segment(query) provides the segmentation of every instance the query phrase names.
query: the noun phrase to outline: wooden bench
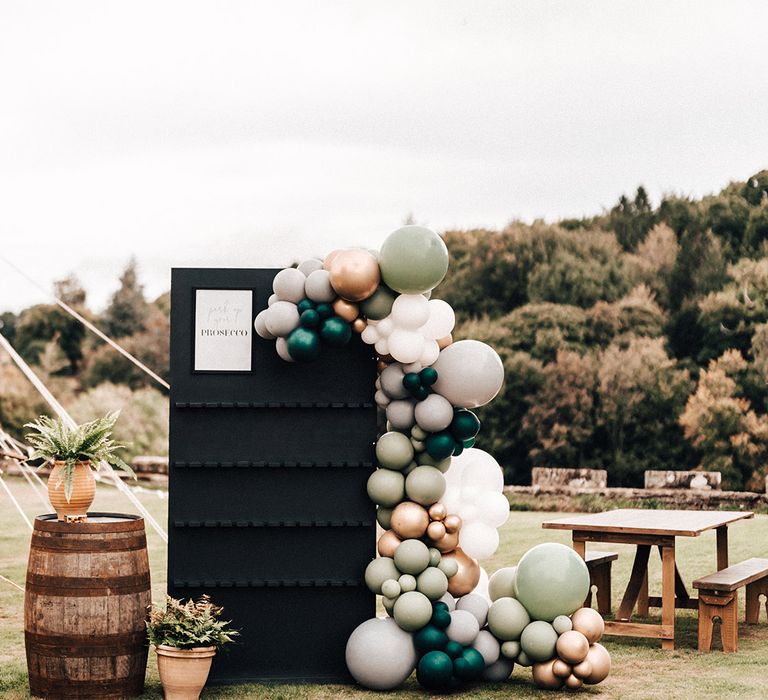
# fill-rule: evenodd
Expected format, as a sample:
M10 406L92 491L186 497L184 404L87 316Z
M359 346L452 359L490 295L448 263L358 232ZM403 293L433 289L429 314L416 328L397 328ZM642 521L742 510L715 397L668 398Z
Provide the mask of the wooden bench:
M757 624L759 613L760 594L768 594L768 559L753 558L694 581L693 587L699 590L698 621L698 651L709 651L711 647L714 619L719 618L721 622L721 638L724 652L737 652L738 634L738 589L746 585L746 623Z
M590 590L584 603L584 607L592 607L592 586L597 587L597 608L601 615L607 615L611 613L611 570L612 562L618 558L618 553L605 551L587 551L585 559L590 575Z

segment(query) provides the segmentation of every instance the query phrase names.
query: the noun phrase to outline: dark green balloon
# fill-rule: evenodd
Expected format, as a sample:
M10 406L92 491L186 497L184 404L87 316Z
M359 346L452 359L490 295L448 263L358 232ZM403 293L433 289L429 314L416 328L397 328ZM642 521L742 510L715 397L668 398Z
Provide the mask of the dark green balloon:
M448 605L444 601L440 600L433 602L433 608L434 610L443 609L449 612L450 612L450 609Z
M456 659L462 656L464 652L464 648L458 641L450 640L445 646L443 650L447 654L453 659Z
M461 657L457 658L453 661L453 671L457 678L469 681L479 678L485 667L485 663L482 654L471 646L464 649Z
M458 457L463 452L464 448L463 444L459 443L455 443L454 448L454 450L452 454L453 456Z
M429 388L424 386L420 386L411 392L413 397L419 401L423 401L425 399L429 396L430 392Z
M458 441L464 441L475 437L480 429L480 421L473 412L465 409L455 412L453 420L450 427L450 431Z
M446 633L443 630L429 624L414 634L414 645L417 651L421 655L425 654L430 651L437 650L442 650L449 641Z
M475 438L471 438L464 441L463 440L463 444L464 448L472 448L475 443Z
M299 361L311 361L317 359L321 350L320 339L318 334L313 330L307 329L300 326L292 331L287 340L288 352L293 359Z
M385 285L381 284L371 297L360 302L359 306L361 313L369 319L374 320L381 320L390 314L395 299L397 295Z
M306 310L315 309L315 304L309 298L305 298L298 303L297 308L300 315Z
M452 435L447 431L439 431L441 432L430 434L425 441L426 452L433 458L437 460L442 460L450 456L454 451L455 445L455 441Z
M313 309L307 309L300 314L300 323L302 327L312 329L317 328L319 325L321 320L317 311Z
M418 374L414 372L405 374L402 381L405 388L410 391L414 391L421 387L421 380Z
M431 624L440 629L446 629L450 625L451 621L450 613L447 607L444 609L435 609L431 619Z
M452 684L453 676L453 663L450 657L444 652L435 650L429 652L422 657L417 666L417 680L421 685L429 690L440 690L448 688Z
M338 317L332 317L323 321L320 331L320 335L324 342L332 346L342 346L349 342L351 335L351 326L345 321Z
M438 374L436 370L430 366L426 368L422 369L419 375L423 386L431 386L436 382L438 378Z
M315 307L322 319L329 318L335 314L331 305L327 303L320 303Z

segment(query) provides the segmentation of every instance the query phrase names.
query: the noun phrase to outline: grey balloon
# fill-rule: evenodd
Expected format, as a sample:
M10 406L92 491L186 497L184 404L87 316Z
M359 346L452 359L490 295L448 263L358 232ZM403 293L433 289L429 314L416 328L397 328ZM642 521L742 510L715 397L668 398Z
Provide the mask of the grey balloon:
M461 340L443 349L433 366L439 376L432 389L447 399L454 405L472 408L481 406L492 400L500 390L504 379L504 369L502 361L496 351L488 345L476 340Z
M421 401L416 405L415 412L415 418L418 425L421 429L427 432L438 432L448 427L452 421L454 416L453 405L445 398L438 394L430 394L427 398Z
M487 620L489 605L485 598L477 594L470 593L460 598L457 602L456 609L461 610L465 610L471 613L477 618L480 628L484 627Z
M297 303L304 297L304 288L306 277L302 272L294 268L286 268L277 273L273 281L273 289L279 300Z
M495 663L485 668L481 676L483 680L490 682L499 683L508 679L514 668L514 662L511 660L501 656Z
M418 660L411 633L401 630L393 618L372 618L358 626L353 632L346 645L346 664L351 674L362 686L376 690L390 690L402 684L412 672Z
M297 269L303 273L304 275L309 276L312 272L323 269L323 261L319 259L315 258L311 258L304 261L299 265Z
M487 630L481 630L471 645L483 656L486 666L490 666L500 658L500 642Z
M264 319L266 328L272 335L282 337L286 336L299 325L299 315L297 307L294 303L287 301L277 301L268 309Z
M266 316L268 312L268 309L264 309L258 314L254 320L254 328L256 332L261 338L269 340L273 339L276 337L269 332L266 326Z
M403 385L403 381L404 373L402 367L398 364L391 364L381 372L380 378L382 390L392 399L403 399L409 396L408 392Z
M414 402L411 400L401 400L392 400L387 406L386 411L387 419L395 430L410 430L414 423Z
M310 273L305 282L304 287L306 297L317 303L327 303L331 302L336 298L336 294L330 282L330 276L328 271L322 269L318 269Z

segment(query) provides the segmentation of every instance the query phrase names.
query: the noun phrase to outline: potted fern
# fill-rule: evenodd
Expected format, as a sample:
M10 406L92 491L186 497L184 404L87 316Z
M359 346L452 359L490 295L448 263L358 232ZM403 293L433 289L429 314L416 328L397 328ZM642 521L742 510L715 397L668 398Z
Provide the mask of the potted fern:
M223 609L213 604L206 594L195 601L191 599L185 603L166 595L165 608L152 607L147 624L149 642L154 645L157 653L158 669L166 700L197 700L207 680L214 655L220 647L233 641L238 632L229 628L231 621L220 620Z
M135 478L133 471L116 453L125 446L116 443L111 436L120 412L115 412L73 428L69 427L61 418L54 419L48 416L40 416L37 421L24 425L32 431L24 436L33 449L32 458L45 460L41 466L49 463L54 465L48 480L48 491L49 499L59 519L63 521L70 517L84 517L95 497L95 484L94 471L98 471L101 461L126 471Z

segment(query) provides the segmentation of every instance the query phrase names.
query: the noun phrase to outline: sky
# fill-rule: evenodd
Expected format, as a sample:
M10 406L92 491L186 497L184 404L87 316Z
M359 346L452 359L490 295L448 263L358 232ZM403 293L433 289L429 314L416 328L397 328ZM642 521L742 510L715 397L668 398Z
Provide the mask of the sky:
M46 287L72 271L83 281L93 309L104 308L129 257L135 255L150 298L169 288L171 266L277 267L348 245L376 247L409 216L434 229L505 226L512 219L556 218L596 214L642 183L656 202L665 191L701 196L768 166L768 55L765 50L768 4L761 2L551 1L296 1L35 2L3 0L0 13L0 252ZM17 310L47 298L0 261L0 310Z

